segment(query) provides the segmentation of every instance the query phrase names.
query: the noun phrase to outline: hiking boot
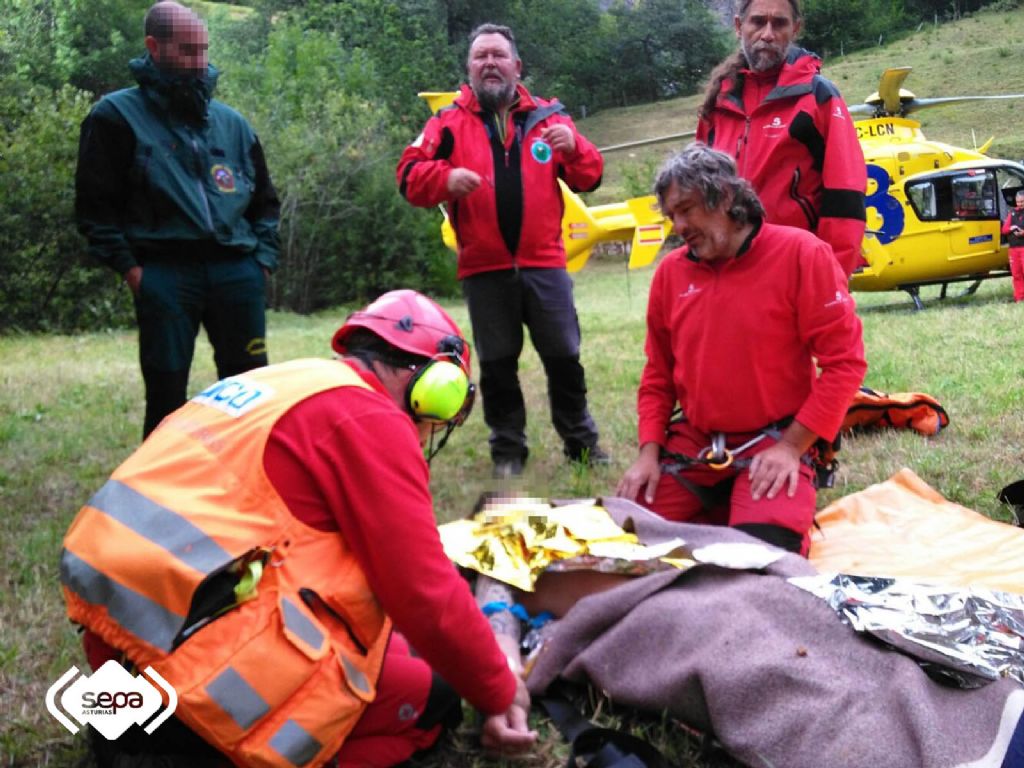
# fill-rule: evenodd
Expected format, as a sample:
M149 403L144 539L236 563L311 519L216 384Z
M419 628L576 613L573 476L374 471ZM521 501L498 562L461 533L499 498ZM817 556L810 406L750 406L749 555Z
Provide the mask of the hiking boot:
M577 451L564 450L566 455L570 461L582 464L591 467L600 467L609 466L612 461L611 456L599 445L593 445L595 446L585 447Z
M524 468L524 460L517 458L495 459L492 473L492 477L496 479L505 479L522 476Z

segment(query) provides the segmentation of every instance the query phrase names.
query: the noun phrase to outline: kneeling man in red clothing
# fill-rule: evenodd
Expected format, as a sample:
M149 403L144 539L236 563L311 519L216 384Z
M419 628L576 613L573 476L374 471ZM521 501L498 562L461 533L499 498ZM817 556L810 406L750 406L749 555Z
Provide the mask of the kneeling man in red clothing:
M815 443L834 440L847 408L866 371L860 321L830 247L806 231L764 222L764 209L749 183L738 176L734 161L728 156L696 142L664 164L654 186L662 208L686 244L663 258L651 285L647 315L646 363L638 392L639 456L618 484L617 495L636 499L670 520L731 525L788 550L805 552L815 510Z

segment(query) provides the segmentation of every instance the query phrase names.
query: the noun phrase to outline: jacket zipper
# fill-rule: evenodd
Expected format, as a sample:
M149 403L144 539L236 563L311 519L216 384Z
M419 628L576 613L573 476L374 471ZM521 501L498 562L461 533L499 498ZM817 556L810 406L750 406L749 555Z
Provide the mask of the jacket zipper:
M196 184L202 204L207 229L210 234L213 234L214 230L208 197L203 182L201 155L197 142L194 136L191 139L191 145L193 150L197 171Z
M798 190L798 186L801 176L800 168L798 166L794 171L790 187L790 194L791 198L801 209L808 221L808 227L811 232L816 232L818 221L818 217L810 201L800 194Z
M520 141L520 165L522 161L522 138L520 134L520 126L513 121L513 141ZM512 267L515 276L518 277L519 270L516 252L511 254ZM506 171L510 166L510 153L507 144L504 150L504 160ZM525 195L521 195L525 207ZM510 112L507 119L511 119L511 114ZM522 180L520 177L520 184L522 184ZM522 222L520 226L522 229Z
M749 136L749 130L751 122L750 116L745 116L745 123L743 133L737 141L736 152L737 166L738 164L740 176L744 175L746 171L745 164L745 154L742 149L748 144Z

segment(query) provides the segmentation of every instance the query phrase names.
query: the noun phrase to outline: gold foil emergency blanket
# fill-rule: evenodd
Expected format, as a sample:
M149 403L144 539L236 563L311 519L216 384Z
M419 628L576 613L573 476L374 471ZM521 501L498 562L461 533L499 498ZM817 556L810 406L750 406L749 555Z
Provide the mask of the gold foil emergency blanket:
M605 510L594 501L584 501L556 506L542 500L525 498L492 501L472 518L444 524L439 529L446 554L453 562L525 591L533 591L537 577L545 570L574 570L585 569L629 575L640 575L672 567L684 569L693 564L682 540L676 539L653 546L642 545L634 534L625 531L615 523Z

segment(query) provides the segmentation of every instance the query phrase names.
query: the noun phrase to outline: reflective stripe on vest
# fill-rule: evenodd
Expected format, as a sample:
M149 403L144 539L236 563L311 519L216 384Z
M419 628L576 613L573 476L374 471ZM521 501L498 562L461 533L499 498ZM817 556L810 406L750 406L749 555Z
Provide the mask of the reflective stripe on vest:
M289 721L285 722L269 741L269 746L293 765L300 768L310 762L322 748L321 744L299 725L290 719Z
M325 637L317 628L300 610L291 600L285 597L282 601L284 625L286 629L291 631L299 639L311 648L314 653L321 650Z
M109 480L90 501L89 505L113 518L135 532L164 549L171 555L205 575L228 563L234 558L201 530L179 514L151 501L141 494L116 480Z
M270 711L269 706L254 688L248 684L234 668L228 667L205 688L210 698L228 714L242 730L246 730Z
M90 604L105 606L109 615L123 627L152 645L166 652L170 652L174 640L182 628L185 617L171 612L155 602L133 590L118 583L64 548L61 555L60 570L61 579L65 587Z

